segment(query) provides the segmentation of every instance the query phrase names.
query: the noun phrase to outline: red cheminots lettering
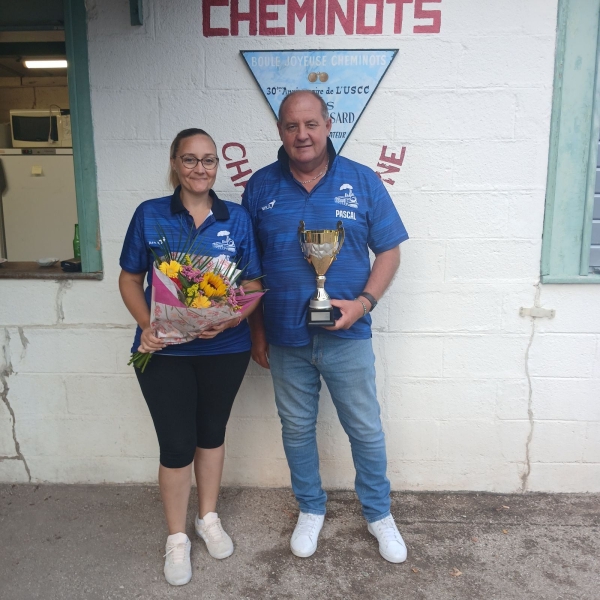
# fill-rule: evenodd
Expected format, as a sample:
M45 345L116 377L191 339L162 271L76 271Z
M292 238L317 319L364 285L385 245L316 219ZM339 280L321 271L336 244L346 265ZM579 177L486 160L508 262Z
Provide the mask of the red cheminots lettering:
M419 34L436 34L441 32L441 9L425 8L429 4L440 4L443 0L349 0L345 2L338 0L248 0L244 10L240 10L240 0L202 0L203 12L203 36L208 37L240 36L240 24L244 24L242 35L259 36L327 35L383 35L384 17L393 19L393 32L400 35L403 31L403 18L407 10L406 5L411 5L414 21L412 32Z
M385 182L391 185L395 185L395 181L389 177L384 179L382 176L400 172L400 168L403 164L406 151L406 147L402 147L399 156L393 152L388 155L388 148L385 144L382 148L378 162L377 167L385 170L381 171L376 171L377 176Z
M247 153L245 148L241 143L235 142L230 142L223 145L221 153L226 162L225 167L227 169L235 169L235 173L229 177L236 187L241 187L245 189L248 179L242 179L252 174L252 168L243 169L243 165L248 165L249 161L246 157Z

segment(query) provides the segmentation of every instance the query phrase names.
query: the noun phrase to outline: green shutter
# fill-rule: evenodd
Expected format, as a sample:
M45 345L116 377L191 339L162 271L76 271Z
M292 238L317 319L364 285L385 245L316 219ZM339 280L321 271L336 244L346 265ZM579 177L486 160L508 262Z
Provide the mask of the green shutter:
M96 170L90 96L87 37L87 18L85 0L64 0L65 26L65 34L68 68L68 82L73 144L73 150L78 219L80 228L82 266L83 272L97 272L102 270L102 264L97 192Z
M542 253L542 281L548 283L566 283L571 282L600 283L600 275L588 275L593 205L599 118L598 113L599 108L597 88L598 40L600 17L600 0L560 0L559 4L555 69L547 190Z

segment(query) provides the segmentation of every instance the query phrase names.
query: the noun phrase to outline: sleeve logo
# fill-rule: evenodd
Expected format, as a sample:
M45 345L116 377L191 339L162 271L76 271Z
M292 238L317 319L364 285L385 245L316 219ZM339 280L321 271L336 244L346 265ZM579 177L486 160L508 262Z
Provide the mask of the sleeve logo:
M273 209L273 208L276 201L275 199L267 204L261 207L260 207L262 211L270 210Z

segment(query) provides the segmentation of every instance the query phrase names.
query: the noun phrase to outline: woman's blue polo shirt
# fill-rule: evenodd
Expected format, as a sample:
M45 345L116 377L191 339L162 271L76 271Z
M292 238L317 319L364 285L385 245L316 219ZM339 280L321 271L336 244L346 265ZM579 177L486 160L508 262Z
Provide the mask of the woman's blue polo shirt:
M146 201L138 206L129 225L120 258L120 268L131 273L147 273L147 286L145 290L145 297L149 307L151 303L152 268L154 259L151 248L159 253L159 237L165 235L172 252L182 252L187 250L186 241L191 230L197 237L192 253L210 256L224 256L237 262L240 268L245 267L241 279L253 279L261 276L260 261L250 218L246 210L238 204L221 200L211 189L212 212L197 230L192 217L182 203L178 186L172 195ZM170 346L156 353L168 355L213 355L248 351L251 347L249 328L245 319L239 326L227 329L212 339L197 339L187 343ZM141 329L137 326L132 352L138 349L140 343Z

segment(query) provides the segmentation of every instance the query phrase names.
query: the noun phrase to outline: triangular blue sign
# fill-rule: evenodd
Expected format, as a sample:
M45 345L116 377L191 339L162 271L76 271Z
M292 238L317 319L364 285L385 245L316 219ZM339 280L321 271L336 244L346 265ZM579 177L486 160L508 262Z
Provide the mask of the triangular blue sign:
M280 104L285 96L292 91L300 89L310 89L321 95L327 104L333 122L330 136L337 153L341 150L398 51L389 50L304 50L274 51L240 51L275 115L277 116Z

